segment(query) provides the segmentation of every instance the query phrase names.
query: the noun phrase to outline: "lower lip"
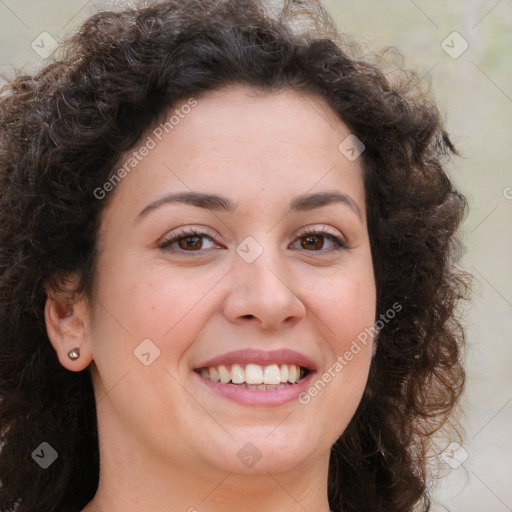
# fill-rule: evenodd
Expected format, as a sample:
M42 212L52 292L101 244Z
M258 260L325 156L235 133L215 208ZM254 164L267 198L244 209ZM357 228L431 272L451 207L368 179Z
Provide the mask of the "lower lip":
M257 406L280 406L298 400L298 396L308 388L316 372L311 371L305 378L298 383L293 384L284 388L269 390L263 390L243 388L233 384L225 384L205 378L194 372L199 379L214 392L226 398L244 405Z

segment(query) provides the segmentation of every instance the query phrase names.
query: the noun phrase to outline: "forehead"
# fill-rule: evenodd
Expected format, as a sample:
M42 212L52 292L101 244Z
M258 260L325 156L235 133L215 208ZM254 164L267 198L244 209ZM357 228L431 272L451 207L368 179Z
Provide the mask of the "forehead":
M140 210L148 203L171 191L187 191L210 192L232 197L242 207L237 211L244 212L244 202L253 210L267 210L273 206L288 203L291 196L335 188L351 195L364 212L364 196L361 158L349 160L338 147L350 134L350 130L320 96L288 89L269 92L238 85L233 85L183 102L170 109L161 125L152 128L143 138L139 147L150 147L116 187L112 205L127 203ZM134 156L131 150L121 162L120 166ZM125 209L125 215L134 216Z

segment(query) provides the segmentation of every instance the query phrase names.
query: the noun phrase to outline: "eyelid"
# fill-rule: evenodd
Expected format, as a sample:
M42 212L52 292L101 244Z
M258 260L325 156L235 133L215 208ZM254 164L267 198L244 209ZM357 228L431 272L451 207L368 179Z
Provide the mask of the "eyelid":
M161 248L165 248L165 246L188 236L201 236L210 238L215 244L220 245L217 239L217 235L213 233L210 229L204 226L196 225L190 225L188 226L180 227L170 231L165 234L158 242L158 246Z
M316 233L319 234L326 233L341 239L345 240L345 238L341 232L324 224L318 225L312 225L306 226L302 228L297 232L296 237L304 236L304 234Z
M307 235L317 235L329 237L332 237L332 241L336 244L338 249L350 249L351 247L347 239L343 233L336 229L331 227L324 224L319 225L310 225L300 229L295 238L298 239ZM318 252L328 252L326 251L315 251Z
M212 233L210 229L205 226L191 225L177 228L167 233L158 241L158 247L165 251L171 251L170 246L181 239L191 236L196 236L206 238L218 246L223 246L217 240L217 235ZM349 249L350 247L344 235L336 229L324 224L319 225L309 225L302 228L295 234L293 239L290 243L291 246L301 238L307 235L314 235L323 236L331 239L331 243L335 244L337 248L315 251L305 251L308 252L327 253L337 249ZM208 252L211 248L207 249L202 249L191 251L176 249L176 252L182 253L197 254Z

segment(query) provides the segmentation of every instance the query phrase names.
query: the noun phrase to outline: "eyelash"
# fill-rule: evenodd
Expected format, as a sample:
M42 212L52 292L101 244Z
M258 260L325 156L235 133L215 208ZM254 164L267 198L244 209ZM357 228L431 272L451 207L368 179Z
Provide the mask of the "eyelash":
M172 252L193 253L201 253L207 249L192 250L176 249L171 248L171 245L183 239L190 237L202 237L216 243L213 237L201 230L194 228L188 228L179 231L170 238L164 241L160 244L159 248L165 251ZM322 236L330 241L334 244L333 248L308 251L307 249L303 249L308 252L313 252L326 253L330 252L350 249L349 245L343 241L343 239L333 234L321 229L311 229L300 234L296 239L306 238L312 236Z

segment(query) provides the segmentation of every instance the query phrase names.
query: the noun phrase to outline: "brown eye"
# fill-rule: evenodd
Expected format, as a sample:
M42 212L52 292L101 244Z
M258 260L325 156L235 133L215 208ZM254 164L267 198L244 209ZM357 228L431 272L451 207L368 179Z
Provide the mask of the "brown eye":
M305 249L314 250L319 250L323 248L324 242L324 235L309 235L302 238L301 246Z
M326 253L332 251L349 248L343 239L323 230L319 231L315 231L307 232L298 237L297 242L300 242L300 247L296 247L304 250L309 251Z
M197 235L192 236L188 236L177 240L178 245L181 249L186 250L200 250L202 247L202 237Z
M187 253L197 252L217 248L221 248L213 239L213 238L204 232L193 230L180 230L168 239L163 241L159 246L159 248L167 252L180 253Z

